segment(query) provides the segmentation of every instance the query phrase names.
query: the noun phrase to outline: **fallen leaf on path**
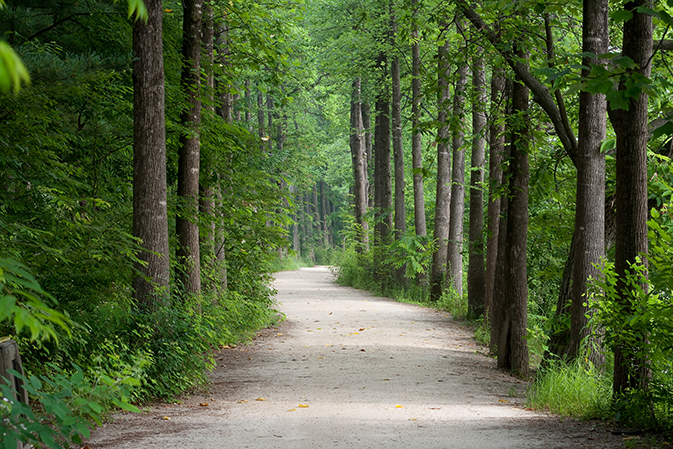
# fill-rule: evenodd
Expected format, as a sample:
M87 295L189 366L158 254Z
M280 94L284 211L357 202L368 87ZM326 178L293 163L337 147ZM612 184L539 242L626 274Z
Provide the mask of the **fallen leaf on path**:
M428 409L433 410L439 410L442 408L438 407L431 407Z
M332 315L332 312L331 312L327 315Z
M384 379L382 380L384 381L390 381L390 379L386 378Z
M505 399L500 399L499 402L502 403L510 403L510 401Z
M260 397L261 398L256 398L256 401L267 401L267 399Z
M209 406L209 403L205 402L198 404L201 406Z
M296 410L296 408L291 409L287 410L289 412L297 411Z
M364 328L360 328L359 331L363 331L366 329Z
M313 332L313 330L307 330L307 332Z
M279 333L276 335L281 336L283 335L283 333Z
M163 419L166 420L170 420L171 418L167 416L164 416Z
M242 399L244 400L239 400L238 403L245 403L250 402L246 399Z
M362 349L359 351L364 352L365 352L365 349Z
M301 408L308 408L309 406L309 404L298 404L298 407Z
M320 356L321 357L316 357L319 359L324 359L324 357Z
M394 406L397 408L402 408L405 406L401 405L397 404L399 405Z

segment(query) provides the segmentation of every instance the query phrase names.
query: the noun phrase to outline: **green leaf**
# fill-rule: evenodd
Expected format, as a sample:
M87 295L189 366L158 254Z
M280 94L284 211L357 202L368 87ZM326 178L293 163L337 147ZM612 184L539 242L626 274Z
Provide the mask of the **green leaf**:
M622 9L621 9L611 12L610 11L610 16L614 22L624 22L630 20L633 16L633 12Z
M131 18L135 12L135 20L142 20L147 23L148 17L148 12L144 3L143 0L128 0L128 18Z

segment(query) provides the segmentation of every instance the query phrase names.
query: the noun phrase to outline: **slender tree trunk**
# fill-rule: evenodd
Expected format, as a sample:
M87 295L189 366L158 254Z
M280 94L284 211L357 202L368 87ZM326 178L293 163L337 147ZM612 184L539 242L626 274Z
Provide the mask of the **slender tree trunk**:
M617 218L616 223L615 270L618 277L617 287L622 305L628 311L633 300L632 293L624 281L627 271L633 272L629 265L641 263L647 268L647 260L641 256L648 253L647 226L647 150L648 128L648 97L645 91L630 99L628 110L611 110L611 117L616 135L616 202ZM636 66L635 72L644 77L649 77L651 71L650 58L653 48L652 16L645 12L637 12L638 7L652 8L652 3L648 0L637 0L625 4L625 10L632 11L633 17L624 23L622 56L631 58ZM615 349L613 387L615 395L620 395L631 388L646 389L650 375L647 357L642 350L642 343L648 336L636 336L636 341L618 341ZM619 91L627 88L623 80L619 86ZM643 286L647 292L647 285Z
M189 134L181 134L178 156L178 194L181 204L176 221L176 228L178 239L178 248L176 254L180 268L180 278L186 295L201 293L199 243L198 208L200 157L199 129L201 114L200 87L201 33L203 0L187 0L183 3L184 9L182 57L183 65L181 80L182 90L187 99L188 107L181 113L181 123L189 130Z
M504 324L500 329L500 337L498 347L498 367L508 369L524 377L528 376L529 366L529 356L526 336L527 328L527 307L528 295L526 265L527 258L526 254L528 223L528 184L529 178L528 155L529 125L528 121L529 89L520 82L515 82L512 96L513 120L512 153L510 165L509 193L511 198L508 206L506 240L506 255L505 274L507 281L505 288L506 307Z
M579 137L577 154L575 160L577 171L577 187L574 240L575 251L572 288L571 335L569 353L570 359L580 356L580 347L590 334L588 326L587 285L589 278L597 279L600 273L596 267L605 253L604 227L605 191L605 155L601 151L601 145L606 136L607 104L604 94L592 94L583 90L580 94L579 111ZM609 41L608 12L609 6L607 0L583 0L583 52L598 55L607 53ZM603 64L599 59L584 56L583 63L582 78L588 77L592 66ZM593 347L587 355L596 366L604 365L604 357L598 347ZM591 340L594 346L600 346L600 342Z
M363 219L367 209L368 196L367 189L366 156L365 140L361 110L361 85L360 78L356 77L353 82L351 102L350 123L351 130L350 139L350 145L354 178L354 214L355 222L358 227L357 245L356 248L358 252L365 252L368 248L368 223Z
M292 239L293 237L292 248L297 256L301 256L301 249L299 231L299 226L298 222L299 218L297 207L297 200L296 189L295 185L290 185L289 188L290 195L292 199L295 204L292 216Z
M217 32L218 62L222 71L222 75L218 81L217 91L218 97L217 113L228 123L233 123L233 102L231 93L230 76L231 68L230 55L231 53L229 39L229 26L226 17L218 21Z
M378 243L384 245L388 245L390 235L393 229L392 204L392 179L390 153L390 111L389 92L384 87L384 91L378 94L376 104L375 133L374 139L376 172L375 177L375 198L377 201L377 214L380 220L376 227L376 235ZM380 56L381 65L385 66L386 56Z
M324 247L329 247L328 226L327 221L327 217L326 190L326 186L324 181L320 181L320 208L321 222L322 226L321 228L323 244Z
M484 228L483 203L484 196L483 191L485 156L485 138L486 118L485 109L487 102L486 96L483 54L483 48L477 46L475 56L473 60L472 79L473 91L472 126L473 130L471 164L470 189L469 245L469 260L467 281L468 291L468 316L474 318L481 316L484 311L485 278L483 233Z
M494 293L500 219L501 192L503 180L502 168L505 140L503 123L500 119L504 114L505 92L505 82L502 69L494 68L491 80L491 117L489 129L489 199L488 203L487 242L486 274L485 278L484 299L485 316L489 323L493 322L492 314Z
M462 121L459 117L464 116L465 100L465 87L467 83L468 65L462 61L458 71L458 76L454 93L452 129L452 143L453 157L451 191L450 216L449 235L447 249L447 275L448 285L459 298L463 296L462 279L463 220L464 218L465 170L464 132L462 128Z
M318 198L318 185L314 184L312 191L312 208L314 220L313 221L314 229L313 234L315 237L315 244L322 244L322 233L321 235L322 226L319 203Z
M430 281L431 289L430 296L432 300L438 300L441 296L444 285L444 277L446 272L447 250L447 242L449 235L451 184L451 155L449 149L449 84L450 68L448 55L450 48L450 42L448 38L444 45L438 47L438 85L439 89L438 108L437 163L437 184L434 225L434 239L437 243L437 247L434 253Z
M201 266L208 266L211 270L215 267L216 249L215 237L218 219L215 210L214 197L212 185L199 183L199 190L200 244ZM204 111L209 114L214 114L215 110L214 97L214 26L213 11L210 3L204 3L202 42L204 51L202 61L203 71L205 75L206 86ZM207 289L211 289L215 286L209 285Z
M133 24L133 50L135 58L133 66L134 107L133 180L133 235L141 240L144 251L138 254L138 259L145 263L138 263L135 267L140 276L136 276L133 280L134 298L139 308L151 309L167 295L169 286L169 254L167 200L165 120L165 98L162 29L163 6L161 0L145 0L148 16L147 23L137 19Z
M421 64L420 55L420 39L418 29L418 25L415 18L418 8L418 0L412 0L412 6L415 13L412 19L412 134L412 156L414 199L414 210L415 232L417 236L426 236L427 232L425 211L424 194L424 188L422 166L422 136L420 127L421 123L421 112L420 108L421 98L421 81L420 68Z
M375 173L374 151L372 137L370 106L368 102L361 102L361 112L364 130L365 143L366 161L365 170L367 174L367 207L370 208L374 207L375 201L374 184L375 186Z
M257 95L257 117L258 131L258 135L262 140L260 144L260 148L263 152L265 146L264 140L269 138L266 134L265 122L265 118L264 99L263 94L260 90Z
M392 60L391 67L392 93L392 143L394 159L394 181L395 189L394 206L395 212L394 216L395 240L401 239L406 233L405 177L404 156L404 151L402 139L401 91L400 70L400 65L399 56L395 55ZM390 1L391 19L391 42L395 41L397 30L396 16ZM395 277L399 283L404 284L405 278L406 266L404 265L395 270Z
M251 102L251 84L249 79L245 79L245 91L244 95L245 107L245 122L247 123L248 129L251 133L253 131L252 118L251 107L252 109Z

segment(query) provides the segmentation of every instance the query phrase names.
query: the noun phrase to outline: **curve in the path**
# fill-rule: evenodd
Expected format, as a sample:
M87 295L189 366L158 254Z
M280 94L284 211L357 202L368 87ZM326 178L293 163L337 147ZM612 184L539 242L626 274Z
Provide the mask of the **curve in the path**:
M494 369L494 363L464 330L443 313L378 297L334 284L332 274L324 267L277 273L275 284L278 300L287 320L277 328L267 330L252 345L222 350L209 393L195 396L180 404L158 406L143 415L124 415L95 433L88 444L94 449L110 447L127 448L387 448L521 448L616 447L618 442L585 425L562 423L549 416L525 410L520 403L525 386L520 380Z

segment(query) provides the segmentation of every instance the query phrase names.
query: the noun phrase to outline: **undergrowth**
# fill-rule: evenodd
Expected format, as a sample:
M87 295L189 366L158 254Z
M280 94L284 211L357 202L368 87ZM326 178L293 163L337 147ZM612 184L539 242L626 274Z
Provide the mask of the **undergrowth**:
M569 416L581 419L603 418L609 415L612 386L611 376L597 369L592 365L579 362L569 364L554 361L539 371L527 394L527 406L537 409L544 409L563 416Z

